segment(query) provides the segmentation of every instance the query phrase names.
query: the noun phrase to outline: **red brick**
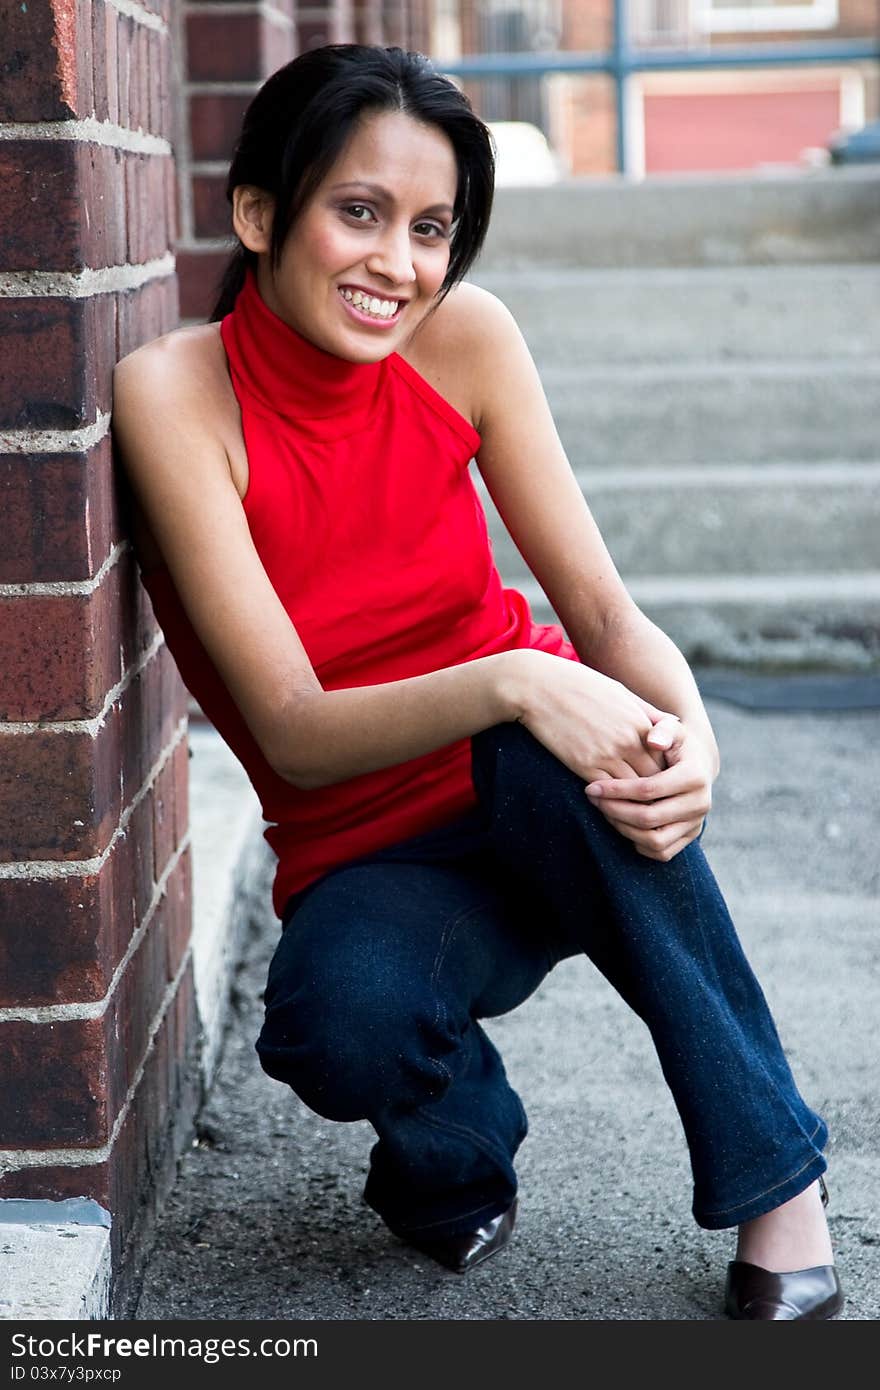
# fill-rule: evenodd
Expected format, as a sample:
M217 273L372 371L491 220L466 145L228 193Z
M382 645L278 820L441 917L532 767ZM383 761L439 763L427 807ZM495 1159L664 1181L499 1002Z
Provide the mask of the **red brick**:
M119 766L121 745L118 707L111 712L94 741L87 733L56 733L0 734L0 822L4 827L0 859L13 861L92 858L106 847L119 820L121 809Z
M172 247L180 237L180 179L176 166L172 160L167 171L167 176L165 184L165 195L166 203L165 214L169 231L169 240Z
M189 776L190 752L188 744L184 739L177 747L173 756L174 776L174 835L176 846L181 843L189 828Z
M150 791L133 814L126 834L118 837L100 873L79 877L3 881L0 897L0 1006L36 1006L101 999L106 994L112 975L149 907L153 892L151 864L145 877L138 875L135 850L137 843L152 856L149 838L152 808Z
M0 512L4 519L4 541L0 553L0 583L76 581L92 578L121 536L118 496L112 475L110 437L106 436L85 453L18 455L0 455Z
M108 690L120 681L124 673L122 596L135 583L130 573L134 566L130 555L123 553L96 589L86 595L30 595L0 598L0 644L6 655L0 666L0 719L13 721L89 719L101 711ZM132 646L138 637L127 623L125 630ZM147 633L147 646L153 634Z
M329 17L325 19L298 20L297 25L297 42L299 52L305 52L340 40L333 38L334 27L332 21Z
M132 46L131 65L131 87L129 93L129 103L128 126L149 132L149 54L151 33L144 25L136 24L131 39Z
M0 1006L33 1006L78 1001L93 1001L103 997L109 984L106 944L112 901L110 896L111 870L109 863L102 874L81 878L4 880L0 897Z
M117 85L119 116L119 124L125 127L131 127L132 91L136 71L133 61L133 53L137 26L129 16L117 13L116 31Z
M144 158L136 154L107 146L88 145L77 141L83 152L81 157L82 173L80 183L82 202L83 242L86 265L95 266L124 264L126 243L124 189L124 175L127 164Z
M171 115L171 106L169 88L169 76L170 56L167 37L155 31L150 31L148 37L148 67L146 76L148 107L147 113L148 129L152 134L164 137L169 133L169 119Z
M125 200L125 224L128 230L128 242L125 259L131 263L141 263L164 255L172 241L172 229L168 219L168 202L166 185L173 172L171 156L133 156L126 161L124 172Z
M4 370L0 388L0 426L69 429L93 422L97 413L110 410L112 355L115 339L115 296L104 294L88 299L70 300L48 297L0 298L0 338L4 345Z
M193 94L189 102L192 158L196 160L231 160L241 129L243 117L252 97L248 95Z
M103 13L103 31L97 28L94 42L97 49L103 45L104 53L104 76L103 93L96 92L96 114L103 118L97 111L98 104L102 113L114 124L119 124L118 53L117 28L119 15L115 8L105 0L104 5L95 5L93 11L96 18L96 24L100 26Z
M129 804L145 784L153 768L171 742L186 710L186 695L174 662L167 648L162 646L128 688L123 697L124 718L123 733L124 737L123 768L125 804Z
M123 663L126 669L140 661L159 634L159 628L149 598L141 583L136 565L132 563L124 568L121 599L124 609L123 636Z
M129 805L146 782L151 769L171 741L185 705L182 687L170 654L162 646L109 712L94 739L86 732L0 733L0 823L5 829L0 845L0 861L90 859L108 847L124 807ZM152 848L147 856L152 876Z
M176 847L174 817L174 768L173 759L169 759L159 774L154 784L151 799L153 818L152 836L153 842L153 878L159 880Z
M221 251L199 252L179 252L177 256L177 270L180 289L180 311L183 318L207 320L219 293L220 282L231 253L231 247L229 252Z
M199 175L192 178L194 221L195 236L210 238L231 236L231 208L226 196L226 175Z
M157 909L158 929L163 937L165 954L165 976L168 983L173 980L190 945L192 933L192 915L191 911L192 883L191 855L188 848L181 856L169 878L163 897Z
M77 28L74 7L55 0L55 4L29 4L5 3L3 9L3 41L0 53L0 121L32 122L67 119L88 113L83 99L84 77L80 70L88 66L88 48L77 49ZM67 13L68 46L60 55L56 40L56 8Z
M355 31L353 37L356 42L367 44L380 44L384 43L384 37L381 13L381 5L377 6L374 0L355 0L354 7L355 11L354 22Z
M58 47L61 66L69 69L71 83L75 78L77 91L77 110L84 116L91 116L95 108L94 81L94 59L91 46L92 34L91 6L101 0L80 0L74 5L73 0L50 0L54 7L58 18ZM65 34L62 38L61 16L75 9L75 35L72 45Z
M110 1162L93 1164L42 1166L32 1166L9 1170L0 1177L0 1198L43 1200L62 1200L72 1197L84 1197L97 1201L111 1212Z
M168 983L166 972L167 959L166 922L160 905L118 982L105 1016L107 1050L112 1062L108 1077L108 1096L111 1114L115 1117L124 1103L125 1097L144 1058L148 1043L150 1027L161 1005Z
M116 297L118 314L117 324L116 359L124 357L140 346L177 327L179 323L177 277L173 274L152 280L138 288L119 292Z
M266 19L255 9L247 14L189 14L186 18L186 37L190 81L236 81L259 80L268 75L263 63L264 35L269 25Z
M145 159L110 147L79 141L22 140L0 142L0 172L5 194L0 206L0 269L71 270L117 264L126 261L124 205L120 195L125 164ZM158 218L158 229L165 227L162 218Z
M108 1065L104 1019L81 1019L42 1024L19 1021L0 1022L0 1130L6 1148L29 1148L35 1146L80 1146L101 1144L107 1141L113 1120L108 1108Z
M113 7L104 0L94 0L89 6L91 30L90 37L90 51L92 62L93 92L93 114L98 121L108 120L107 66L108 62L108 11L112 13Z
M132 891L139 908L137 920L139 926L152 902L155 890L153 841L153 788L149 793L143 796L131 813L126 830L126 837L132 845L131 861Z

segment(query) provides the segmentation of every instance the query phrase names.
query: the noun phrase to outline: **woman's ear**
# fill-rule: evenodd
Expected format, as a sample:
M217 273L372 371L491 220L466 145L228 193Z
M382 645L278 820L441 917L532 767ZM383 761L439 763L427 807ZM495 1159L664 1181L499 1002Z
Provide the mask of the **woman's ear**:
M233 223L234 231L245 248L256 253L267 253L270 249L274 199L264 190L251 185L238 185L233 192Z

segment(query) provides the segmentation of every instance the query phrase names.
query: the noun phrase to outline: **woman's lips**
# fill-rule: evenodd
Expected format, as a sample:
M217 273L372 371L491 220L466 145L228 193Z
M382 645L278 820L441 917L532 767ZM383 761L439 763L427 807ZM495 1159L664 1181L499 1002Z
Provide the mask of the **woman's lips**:
M339 295L346 310L359 323L380 328L392 326L398 322L407 301L398 301L398 307L394 314L386 318L373 314L365 312L345 297L341 290L351 288L346 286L339 289ZM379 295L374 297L379 299Z

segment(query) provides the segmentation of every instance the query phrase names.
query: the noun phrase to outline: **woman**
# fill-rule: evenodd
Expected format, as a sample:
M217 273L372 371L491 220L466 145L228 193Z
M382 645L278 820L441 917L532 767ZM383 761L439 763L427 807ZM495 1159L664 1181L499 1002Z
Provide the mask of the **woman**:
M237 244L212 323L171 333L127 357L115 371L115 430L139 504L138 551L155 610L186 682L245 765L261 797L278 863L273 900L284 929L269 972L260 1063L320 1114L339 1120L369 1119L377 1132L364 1197L399 1237L461 1273L498 1251L510 1239L517 1204L513 1158L526 1130L525 1113L479 1020L514 1009L561 958L584 950L648 1025L684 1124L694 1175L693 1215L705 1228L739 1227L737 1258L729 1267L725 1311L738 1319L832 1318L843 1306L823 1211L826 1127L798 1095L770 1017L698 843L718 769L718 749L688 666L674 645L636 609L617 575L564 455L533 364L511 315L493 296L463 281L488 229L493 171L488 133L457 89L418 54L344 44L305 53L266 82L248 110L227 183ZM501 585L467 464L473 454L509 530L565 626L534 624L523 596Z

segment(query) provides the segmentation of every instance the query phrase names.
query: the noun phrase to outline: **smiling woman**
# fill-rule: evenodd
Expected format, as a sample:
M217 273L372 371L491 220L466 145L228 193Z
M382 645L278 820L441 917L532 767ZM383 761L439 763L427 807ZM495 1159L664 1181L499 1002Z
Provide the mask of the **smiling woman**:
M249 107L227 185L237 243L210 324L166 335L120 362L115 373L114 431L138 504L136 538L145 583L184 680L244 765L260 797L277 863L273 903L284 928L270 968L258 1053L262 1067L328 1119L368 1119L376 1132L364 1197L398 1237L461 1274L508 1243L516 1214L515 1154L527 1130L525 1111L480 1020L515 1009L562 958L585 951L649 1028L690 1144L695 1219L708 1228L739 1227L737 1258L729 1267L725 1310L736 1319L831 1318L843 1305L818 1188L827 1129L798 1093L770 1016L699 843L718 763L717 745L691 673L678 650L634 605L617 574L565 456L533 363L513 318L495 297L462 281L485 239L492 198L492 142L464 96L420 54L346 44L307 52L270 78ZM468 465L473 456L511 534L565 625L534 623L526 598L500 580Z

